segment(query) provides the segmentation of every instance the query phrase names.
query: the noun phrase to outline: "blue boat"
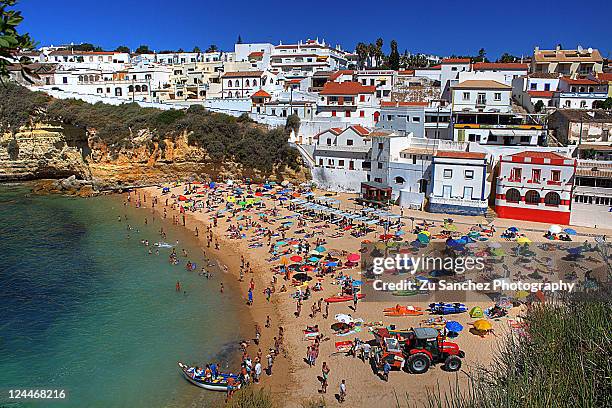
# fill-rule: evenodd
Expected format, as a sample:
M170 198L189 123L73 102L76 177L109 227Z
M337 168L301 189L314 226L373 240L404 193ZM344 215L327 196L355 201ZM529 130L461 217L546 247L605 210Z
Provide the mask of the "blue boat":
M438 303L430 303L429 307L432 314L440 314L444 315L451 314L456 314L460 313L467 312L467 308L464 304L460 303L445 303L442 302Z
M187 381L201 388L214 391L227 391L228 385L228 380L233 377L234 381L234 388L239 390L240 386L238 375L222 373L218 374L216 378L208 380L201 376L194 376L194 368L180 362L178 362L179 369Z

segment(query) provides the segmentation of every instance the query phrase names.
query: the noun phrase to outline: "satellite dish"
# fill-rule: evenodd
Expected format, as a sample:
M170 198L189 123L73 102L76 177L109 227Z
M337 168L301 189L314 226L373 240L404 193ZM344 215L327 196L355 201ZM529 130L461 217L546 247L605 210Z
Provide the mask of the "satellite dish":
M577 48L578 53L582 53L583 51L583 47L580 45L578 45Z
M589 47L588 50L589 53L593 53L593 48Z

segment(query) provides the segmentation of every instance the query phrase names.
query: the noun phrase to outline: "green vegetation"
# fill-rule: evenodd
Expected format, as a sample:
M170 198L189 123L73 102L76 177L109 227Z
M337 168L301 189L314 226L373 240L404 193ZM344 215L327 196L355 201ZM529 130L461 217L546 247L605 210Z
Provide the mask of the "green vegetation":
M116 52L129 53L130 53L130 48L124 45L119 45L115 50Z
M148 45L141 45L135 50L135 54L148 54L154 52L150 50Z
M19 34L17 28L23 20L20 12L15 10L9 10L9 7L13 7L16 3L16 0L0 0L0 81L9 76L7 67L12 64L13 53L16 51L34 48L34 43L28 34ZM35 75L26 68L21 68L26 79ZM29 62L26 58L19 62L25 63Z
M278 405L274 401L270 393L264 389L260 389L256 391L251 387L247 387L236 392L230 401L226 404L226 408L274 408Z
M468 389L462 389L456 384L454 390L443 395L439 391L428 404L429 407L478 408L566 407L571 405L578 407L612 407L612 340L610 336L612 329L612 302L609 292L598 294L577 295L567 299L533 305L526 318L528 336L512 336L506 344L502 346L493 363L471 372Z
M612 108L612 97L608 97L605 101L594 101L593 106L594 108L599 109L604 109L611 110Z
M70 99L66 100L53 99L44 94L30 91L18 85L12 83L0 88L0 131L16 132L19 127L40 121L69 125L83 130L81 136L85 141L86 135L85 129L95 130L95 138L107 145L112 152L116 152L120 149L133 147L135 139L141 131L149 131L152 135L152 142L158 142L164 150L164 139L173 139L187 131L189 144L201 147L208 153L210 161L217 163L232 161L242 165L249 169L255 169L268 174L274 171L282 171L287 167L297 170L299 168L297 151L288 145L288 133L284 128L268 129L255 123L247 116L238 118L218 113L212 113L197 105L185 110L162 110L151 108L144 108L135 103L116 106L99 103L93 105L82 101ZM154 144L149 144L150 150Z
M534 106L535 111L536 113L540 113L544 111L545 107L545 106L542 100L538 100Z

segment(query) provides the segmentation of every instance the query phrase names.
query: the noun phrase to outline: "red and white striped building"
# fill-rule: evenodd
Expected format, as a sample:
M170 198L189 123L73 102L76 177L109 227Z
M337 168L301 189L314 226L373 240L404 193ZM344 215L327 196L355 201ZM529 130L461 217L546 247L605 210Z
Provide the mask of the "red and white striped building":
M500 157L500 167L495 190L495 210L499 217L522 220L567 225L570 221L570 210L576 163L575 159L567 158L555 153L528 151Z

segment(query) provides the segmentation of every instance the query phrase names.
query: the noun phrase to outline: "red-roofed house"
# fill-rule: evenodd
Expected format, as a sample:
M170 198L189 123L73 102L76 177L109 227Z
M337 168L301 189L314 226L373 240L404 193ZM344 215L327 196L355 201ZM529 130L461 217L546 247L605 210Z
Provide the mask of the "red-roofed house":
M318 113L319 117L335 117L342 121L373 127L378 119L379 111L379 102L375 95L376 89L374 86L365 86L357 82L327 82L319 94Z
M552 152L543 152L528 151L500 157L499 172L496 184L495 199L495 210L499 217L556 224L570 224L570 208L576 163L575 159L568 158Z
M372 144L370 136L371 130L360 125L352 125L344 129L338 128L331 128L315 136L315 149L313 155L315 163L314 174L315 178L321 187L338 191L359 191L361 183L367 181L367 177L370 166L370 152Z
M590 109L594 108L593 103L596 101L604 101L608 96L608 84L597 80L585 78L579 78L573 79L569 77L561 77L559 83L558 91L554 94L553 101L554 105L558 108L575 109Z
M490 187L487 181L487 168L488 162L486 154L482 153L458 151L446 151L438 150L432 159L432 189L430 194L428 212L469 215L482 215L486 213L488 206L488 198L490 191Z

